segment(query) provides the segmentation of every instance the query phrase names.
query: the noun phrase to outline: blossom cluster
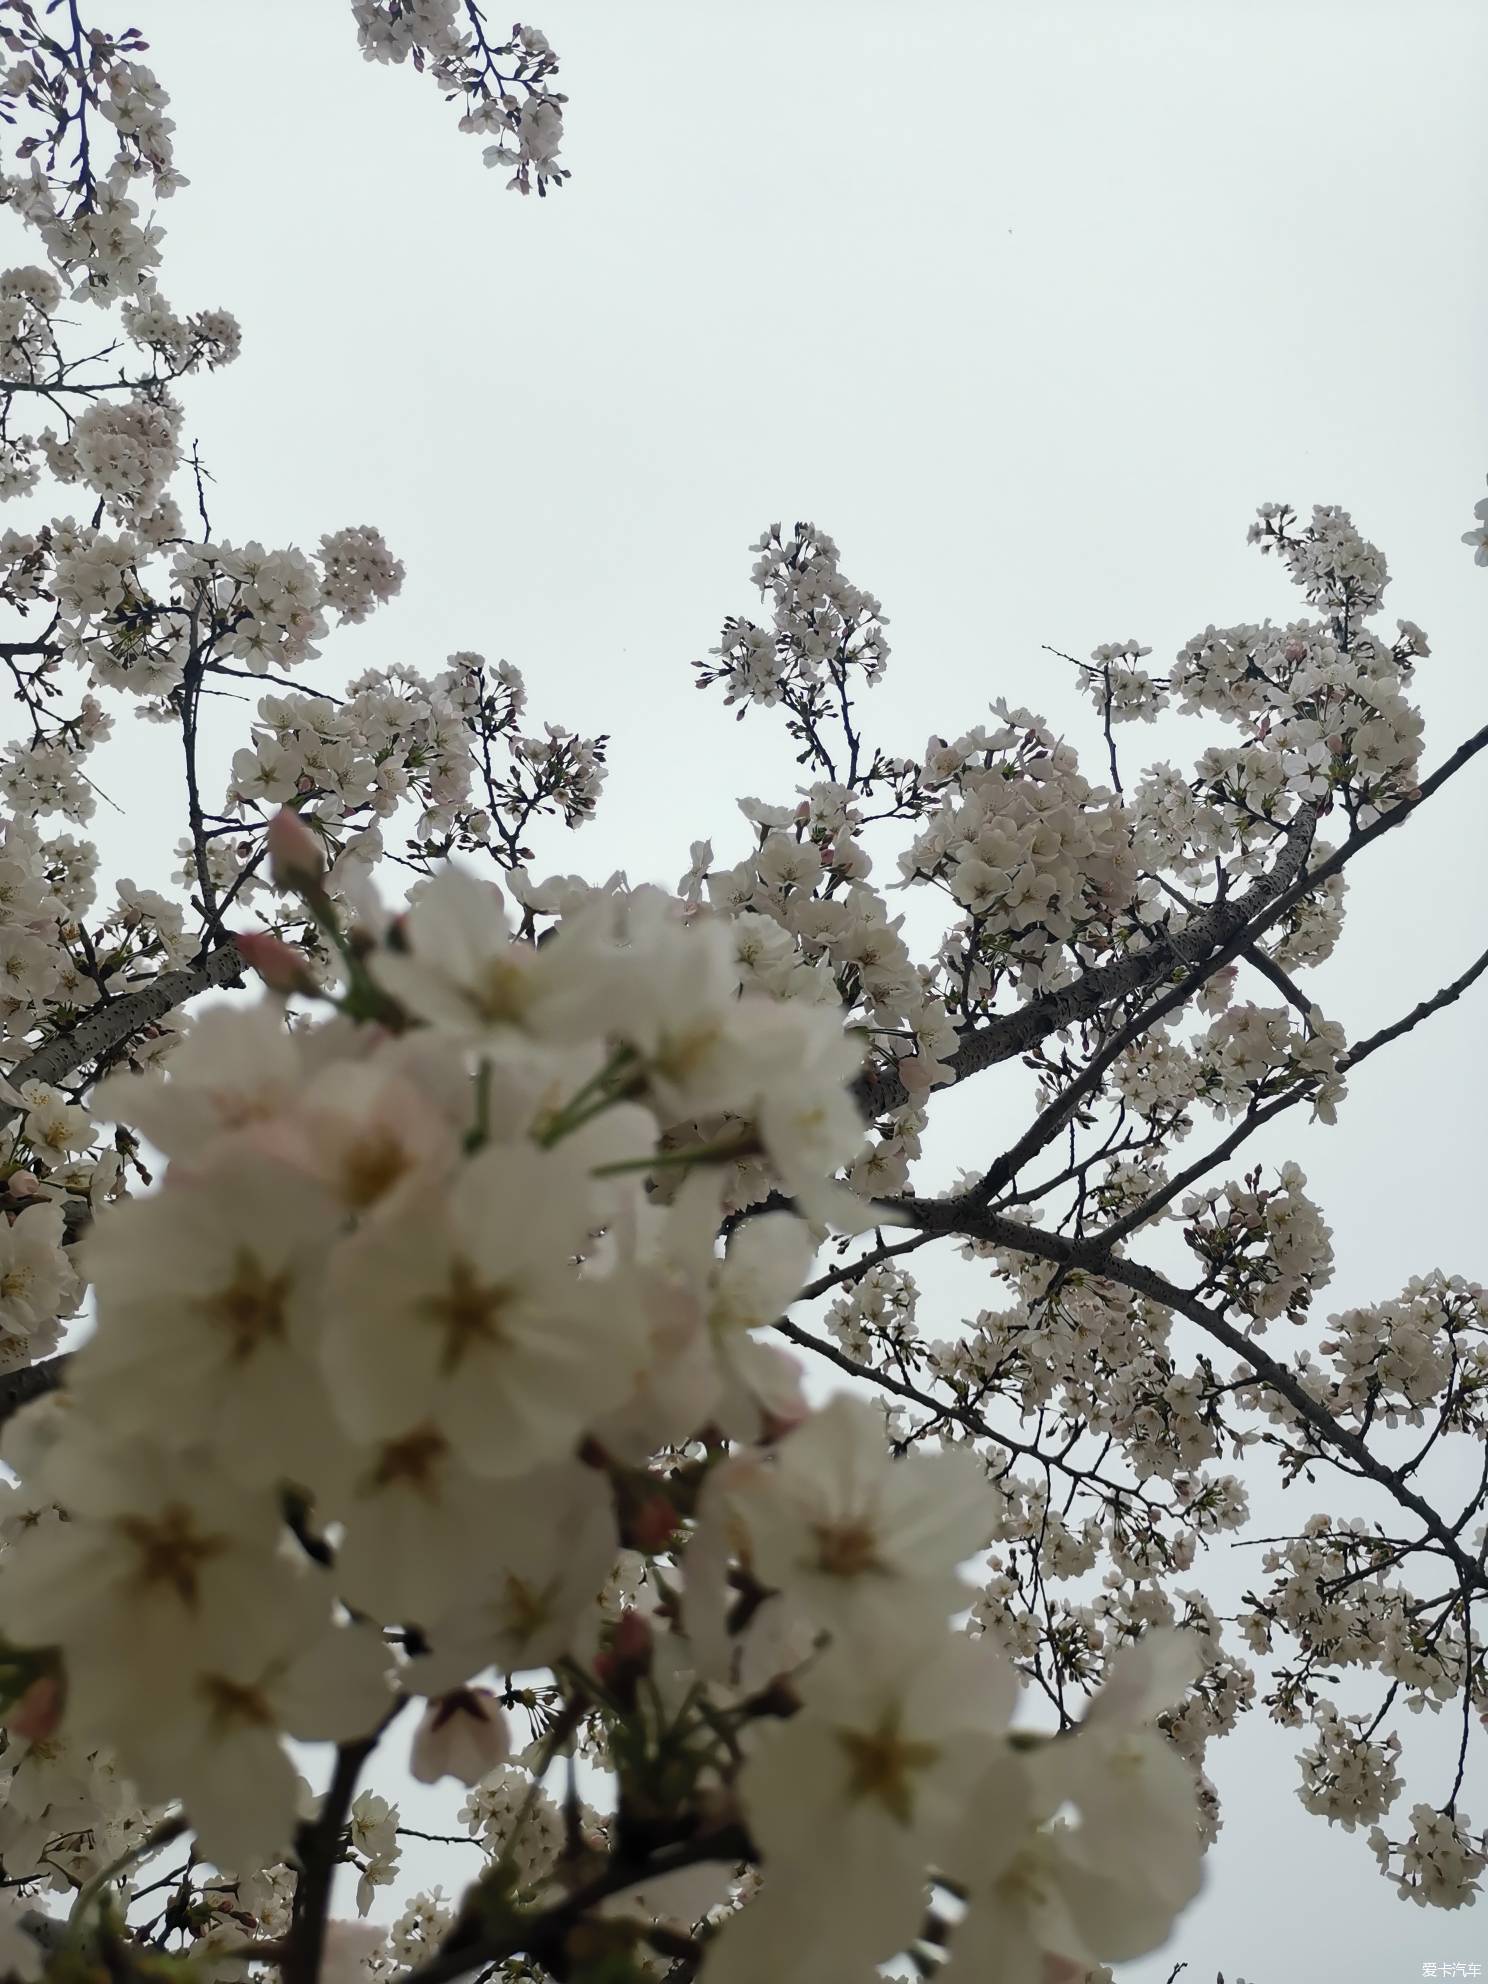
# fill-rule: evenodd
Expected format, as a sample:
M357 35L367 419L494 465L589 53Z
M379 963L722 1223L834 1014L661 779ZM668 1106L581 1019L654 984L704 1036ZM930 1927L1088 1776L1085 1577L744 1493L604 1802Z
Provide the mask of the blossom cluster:
M1283 1165L1274 1186L1263 1186L1259 1170L1243 1182L1209 1188L1182 1201L1186 1243L1204 1264L1206 1285L1222 1288L1230 1300L1260 1323L1285 1314L1297 1321L1309 1306L1313 1292L1331 1279L1333 1267L1330 1230L1305 1192L1306 1178L1295 1164Z
M1075 1742L1037 1746L1009 1735L1018 1678L992 1649L949 1628L965 1597L957 1567L991 1540L998 1508L980 1460L956 1448L891 1460L875 1408L846 1396L810 1411L793 1365L756 1336L795 1299L815 1249L811 1223L861 1225L861 1205L833 1178L862 1134L844 1091L860 1056L833 1007L742 986L726 924L639 892L580 909L539 949L517 940L496 889L453 869L426 885L379 945L351 945L340 1015L289 1029L278 1001L204 1011L158 1073L113 1076L96 1090L95 1113L142 1132L170 1161L161 1190L101 1211L80 1254L97 1302L97 1330L73 1356L65 1394L22 1411L5 1436L18 1511L0 1567L0 1610L28 1681L20 1700L95 1771L124 1775L148 1810L180 1798L207 1858L236 1875L274 1868L290 1851L302 1793L283 1739L369 1739L410 1693L430 1703L411 1753L415 1774L484 1783L510 1754L500 1701L478 1691L485 1673L558 1672L589 1719L624 1802L648 1742L678 1751L695 1826L727 1791L765 1878L708 1958L707 1977L812 1976L825 1947L880 1962L918 1939L931 1874L971 1894L955 1960L970 1968L1004 1945L1086 1964L1151 1948L1197 1887L1200 1844L1187 1769L1148 1721L1183 1692L1189 1655L1154 1640L1117 1659ZM755 1150L797 1208L753 1217L716 1253L722 1164ZM270 839L277 874L327 917L317 843L290 813ZM355 1813L369 1898L395 1858L383 1811ZM650 1605L604 1610L622 1546L652 1565ZM847 1843L831 1907L823 1913L809 1839ZM681 1168L670 1204L648 1204L644 1178ZM437 1910L403 1941L437 1941ZM727 1126L697 1143L698 1119Z
M365 60L394 65L410 60L432 77L445 96L464 99L460 130L495 137L482 154L487 167L512 168L509 189L543 196L571 176L557 161L563 138L563 106L567 99L549 85L559 65L547 36L540 29L518 22L507 40L498 44L489 39L483 13L467 0L351 0L358 41Z
M1136 639L1101 644L1075 673L1097 716L1098 780L1054 723L1000 700L904 754L871 741L862 710L888 664L887 617L815 523L769 528L752 547L760 620L731 616L697 677L740 716L776 712L801 770L795 790L742 799L732 846L696 839L674 893L539 866L539 828L591 821L604 795L608 738L529 718L523 674L472 652L331 678L322 648L398 596L404 567L370 523L324 534L313 551L212 529L202 462L182 455L187 382L238 356L237 321L164 300L157 201L179 188L166 101L134 33L49 29L21 5L0 96L30 127L0 195L50 263L0 271L0 495L82 506L0 534L1 653L22 722L0 765L0 1329L5 1402L51 1389L5 1429L0 1507L0 1870L24 1895L72 1893L99 1969L119 1974L104 1890L142 1924L150 1842L195 1833L162 1932L225 1984L267 1947L291 1984L488 1960L491 1975L859 1976L900 1955L956 1976L1067 1984L1157 1946L1194 1892L1220 1817L1205 1754L1255 1703L1302 1736L1302 1805L1368 1839L1402 1894L1447 1907L1471 1898L1485 1861L1454 1786L1395 1842L1380 1827L1415 1784L1392 1713L1486 1712L1481 1507L1438 1513L1443 1458L1483 1434L1488 1367L1482 1288L1460 1276L1418 1275L1396 1301L1315 1314L1334 1267L1329 1227L1295 1164L1226 1179L1230 1152L1292 1103L1333 1124L1356 1056L1304 981L1343 938L1347 861L1422 796L1417 625L1378 632L1386 562L1340 509L1264 505L1251 535L1303 592L1305 614L1198 632L1164 672ZM563 183L556 57L529 25L498 46L465 0L352 0L363 54L430 73L519 191ZM188 775L169 893L98 878L96 850L43 824L91 817L96 751L125 707L179 732ZM1270 1453L1293 1491L1335 1467L1394 1515L1294 1518L1231 1621L1187 1583L1211 1538L1245 1535L1251 1478L1229 1468ZM409 1894L397 1789L342 1782L360 1756L460 1785L471 1885ZM978 1075L993 1147L944 1199L926 1199L932 1101ZM1232 740L1123 777L1122 725L1219 718ZM961 1247L976 1293L959 1320L899 1256L936 1238ZM219 675L254 678L254 715L214 768L201 716ZM316 1883L343 1862L390 1926L316 1923ZM117 309L117 340L72 360L68 305ZM0 1967L36 1974L38 1942L0 1894ZM298 1776L295 1741L339 1743L335 1779L315 1791ZM1191 1279L1170 1281L1127 1250L1171 1233ZM1016 1059L1034 1103L1017 1122L992 1070ZM827 1402L783 1343L855 1385ZM1178 1169L1203 1108L1223 1122L1218 1144ZM394 862L417 882L405 905L378 891ZM422 1704L406 1747L383 1732L411 1699ZM11 416L40 402L60 425L23 433ZM80 1345L69 1330L90 1289L98 1326Z
M811 523L798 523L789 537L775 524L756 541L753 582L773 611L769 629L739 618L726 622L713 664L697 663L699 686L723 682L726 702L771 707L785 701L803 735L820 715L824 698L857 677L869 688L882 678L889 654L880 603L842 575L835 541Z
M1319 1346L1322 1355L1334 1359L1333 1401L1339 1410L1355 1415L1381 1414L1387 1425L1423 1426L1427 1408L1439 1397L1453 1372L1461 1375L1461 1410L1465 1422L1481 1426L1483 1405L1488 1396L1488 1295L1480 1285L1437 1272L1413 1279L1398 1299L1330 1317L1331 1336Z

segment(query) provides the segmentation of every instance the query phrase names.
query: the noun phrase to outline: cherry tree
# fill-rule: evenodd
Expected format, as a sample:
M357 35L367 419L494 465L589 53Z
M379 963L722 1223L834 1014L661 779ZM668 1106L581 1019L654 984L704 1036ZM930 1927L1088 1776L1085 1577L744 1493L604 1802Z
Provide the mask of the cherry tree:
M1196 1893L1220 1817L1204 1757L1255 1706L1297 1733L1302 1804L1351 1831L1405 1898L1448 1908L1474 1899L1488 1856L1461 1798L1488 1688L1473 1612L1486 1590L1488 1296L1462 1275L1432 1268L1369 1307L1327 1315L1331 1233L1298 1168L1254 1165L1244 1146L1289 1111L1335 1123L1354 1069L1470 991L1488 952L1364 1039L1310 996L1307 978L1345 939L1346 874L1488 746L1488 729L1427 758L1413 679L1430 646L1413 621L1383 622L1386 561L1341 509L1263 505L1250 537L1298 589L1293 619L1202 630L1164 670L1130 640L1074 660L1064 728L1000 700L963 736L877 740L868 696L890 662L884 613L814 523L769 527L753 547L754 613L729 616L694 680L751 725L784 725L802 781L694 843L673 891L570 872L604 793L606 738L531 718L522 675L475 652L319 685L320 645L397 595L404 569L372 525L331 527L311 552L224 533L208 466L183 440L186 384L239 358L235 318L166 301L158 204L180 189L167 102L138 34L11 0L1 101L16 156L0 195L39 259L0 272L0 497L40 508L0 536L0 595L17 733L0 762L0 1158L0 1705L0 1973L315 1978L860 1981L888 1964L924 1977L1071 1984L1160 1946ZM427 72L519 193L564 187L558 58L536 28L495 35L471 0L352 0L362 53ZM89 756L124 715L180 738L181 810L170 894L100 873ZM946 1194L921 1182L937 1097L1011 1063L1032 1078L1027 1118L988 1111L985 1152ZM1205 1597L1204 1551L1248 1530L1248 1486L1272 1469L1297 1510L1234 1616ZM439 1887L410 1894L399 1794L408 1777L453 1789ZM1460 1730L1451 1778L1405 1812L1410 1710ZM1196 759L1133 772L1120 740L1167 709L1197 719ZM928 1314L911 1256L959 1255L974 1314ZM223 677L264 691L230 754L202 721ZM1488 500L1465 539L1488 565Z

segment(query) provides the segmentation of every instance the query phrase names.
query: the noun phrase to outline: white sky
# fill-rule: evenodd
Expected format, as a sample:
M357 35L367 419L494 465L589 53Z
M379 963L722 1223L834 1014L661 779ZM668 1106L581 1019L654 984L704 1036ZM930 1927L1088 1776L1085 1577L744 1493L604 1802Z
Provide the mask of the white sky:
M130 0L175 108L179 162L194 183L168 206L163 289L179 310L225 304L246 330L240 364L189 391L187 432L201 436L219 535L307 545L343 523L375 522L410 569L398 603L329 644L311 682L398 660L433 669L456 647L509 658L527 673L533 715L613 735L611 783L598 825L543 845L544 864L674 881L692 839L712 833L722 861L744 852L735 793L790 798L795 768L768 714L739 724L689 679L727 612L751 610L748 544L771 519L812 518L839 540L847 573L882 596L896 655L866 714L891 751L972 725L1000 693L1063 724L1101 774L1097 730L1044 641L1074 653L1134 634L1162 661L1205 623L1299 615L1302 600L1243 540L1257 501L1342 502L1391 559L1390 611L1421 622L1436 650L1419 674L1432 764L1481 721L1487 579L1459 542L1488 468L1482 115L1488 14L1471 0L1209 0L1209 4L711 0L556 0L536 16L561 54L574 182L543 204L507 195L426 79L360 63L343 0ZM1252 1719L1211 1763L1228 1809L1207 1892L1168 1952L1122 1975L1278 1984L1313 1976L1392 1984L1444 1960L1488 1962L1486 1911L1439 1917L1395 1902L1363 1845L1300 1813L1291 1736ZM1290 1127L1265 1153L1299 1157L1333 1225L1340 1266L1324 1310L1389 1296L1427 1267L1483 1274L1481 993L1360 1074L1337 1132ZM1343 955L1313 982L1352 1036L1369 1031L1460 970L1485 941L1482 770L1359 864ZM173 738L125 720L101 780L131 811L129 834L95 823L116 871L159 881L177 826L154 797L174 775ZM956 1097L957 1138L986 1155L1011 1140L1013 1091L990 1077ZM1192 1579L1223 1595L1244 1585L1228 1552ZM1139 771L1160 749L1128 731L1127 764ZM1488 1787L1468 1785L1467 1810L1482 1825ZM1410 1726L1439 1755L1452 1733Z

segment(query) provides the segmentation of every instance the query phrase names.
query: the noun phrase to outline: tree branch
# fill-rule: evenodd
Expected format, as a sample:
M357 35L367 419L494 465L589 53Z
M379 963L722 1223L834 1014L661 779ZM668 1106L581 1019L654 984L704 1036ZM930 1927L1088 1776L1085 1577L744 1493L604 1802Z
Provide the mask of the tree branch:
M1092 1245L1110 1249L1151 1219L1181 1193L1227 1159L1253 1132L1317 1090L1317 1079L1303 1079L1245 1116L1223 1139L1119 1220L1089 1237ZM1436 1012L1456 1002L1488 969L1488 950L1484 951L1465 971L1431 997L1418 1003L1410 1012L1361 1041L1339 1058L1338 1071L1349 1072L1383 1047L1406 1034Z
M318 1984L334 1873L340 1859L341 1841L361 1771L391 1721L406 1704L400 1698L367 1737L338 1746L333 1776L315 1819L302 1828L297 1852L301 1865L295 1891L291 1924L285 1940L282 1973L284 1984Z
M567 1975L563 1948L570 1934L593 1906L626 1889L688 1867L711 1862L741 1862L754 1856L754 1848L741 1828L734 1826L699 1835L635 1861L622 1854L613 1855L601 1872L558 1905L532 1917L515 1929L505 1928L495 1935L477 1933L469 1938L453 1933L428 1961L405 1974L406 1984L447 1984L469 1972L523 1953Z
M40 1362L0 1375L0 1425L25 1405L59 1388L64 1380L70 1357L65 1353Z
M922 1229L982 1241L1071 1269L1080 1269L1129 1289L1190 1320L1251 1367L1259 1381L1287 1402L1324 1445L1347 1457L1361 1473L1381 1487L1399 1505L1414 1514L1443 1555L1451 1562L1463 1585L1488 1593L1484 1564L1465 1553L1455 1533L1426 1501L1409 1488L1400 1473L1379 1460L1360 1436L1341 1425L1289 1371L1219 1313L1153 1269L1117 1256L1091 1241L1077 1241L1021 1224L964 1200L919 1201L908 1199L893 1202L897 1212Z
M1056 1031L1089 1016L1108 1003L1149 987L1176 965L1206 966L1206 976L1246 948L1265 928L1342 868L1369 844L1400 825L1488 745L1487 724L1463 742L1415 792L1357 832L1313 869L1301 872L1317 817L1315 807L1303 806L1287 831L1286 842L1272 871L1234 901L1215 904L1148 949L1111 962L1013 1012L961 1031L961 1044L950 1061L956 1082L1028 1050ZM865 1074L856 1086L857 1099L871 1118L903 1106L910 1097L897 1075L886 1069ZM1243 929L1244 939L1218 955ZM1187 983L1190 993L1202 981L1195 976Z
M229 942L213 952L202 966L162 973L139 990L106 1000L11 1070L7 1079L17 1088L29 1081L55 1084L202 992L242 982L243 963L234 945ZM0 1131L20 1113L14 1106L0 1106Z
M1316 825L1316 808L1306 805L1289 826L1275 866L1240 897L1215 904L1140 952L1130 953L1032 1001L1015 1012L964 1030L951 1064L956 1082L1027 1051L1051 1034L1092 1015L1105 1006L1150 987L1180 966L1219 968L1214 954L1244 930L1248 940L1279 912L1277 905L1291 890L1306 858ZM859 1098L872 1116L900 1106L909 1096L896 1075L885 1070L863 1078L858 1085ZM1194 975L1184 981L1190 993L1201 981Z

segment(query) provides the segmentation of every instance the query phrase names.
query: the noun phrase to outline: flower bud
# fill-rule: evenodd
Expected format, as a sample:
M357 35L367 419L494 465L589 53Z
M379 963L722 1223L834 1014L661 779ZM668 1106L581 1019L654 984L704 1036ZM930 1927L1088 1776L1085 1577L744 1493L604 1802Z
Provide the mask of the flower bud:
M627 1541L630 1548L649 1554L664 1550L674 1537L679 1526L678 1513L666 1495L657 1494L647 1497L633 1512L627 1527Z
M621 1613L613 1634L612 1649L616 1658L643 1671L649 1667L652 1649L652 1631L645 1615L631 1607Z
M1041 1984L1084 1984L1090 1973L1084 1961L1078 1961L1050 1952L1044 1952Z
M234 935L234 943L243 960L270 990L285 996L294 993L309 994L318 989L301 953L268 932L239 932Z
M462 1688L430 1701L413 1737L409 1768L415 1780L429 1785L449 1775L471 1787L509 1759L510 1745L506 1719L498 1698L488 1689Z
M11 1735L34 1744L46 1742L55 1732L61 1719L63 1702L61 1685L57 1675L43 1674L31 1682L6 1713L3 1724Z
M639 1678L650 1671L653 1654L653 1637L649 1621L634 1608L628 1608L621 1615L615 1626L610 1645L598 1653L594 1660L594 1674L624 1710L634 1706Z
M270 875L275 887L283 891L301 892L319 887L325 873L325 863L321 845L295 809L283 807L270 820L266 838Z

